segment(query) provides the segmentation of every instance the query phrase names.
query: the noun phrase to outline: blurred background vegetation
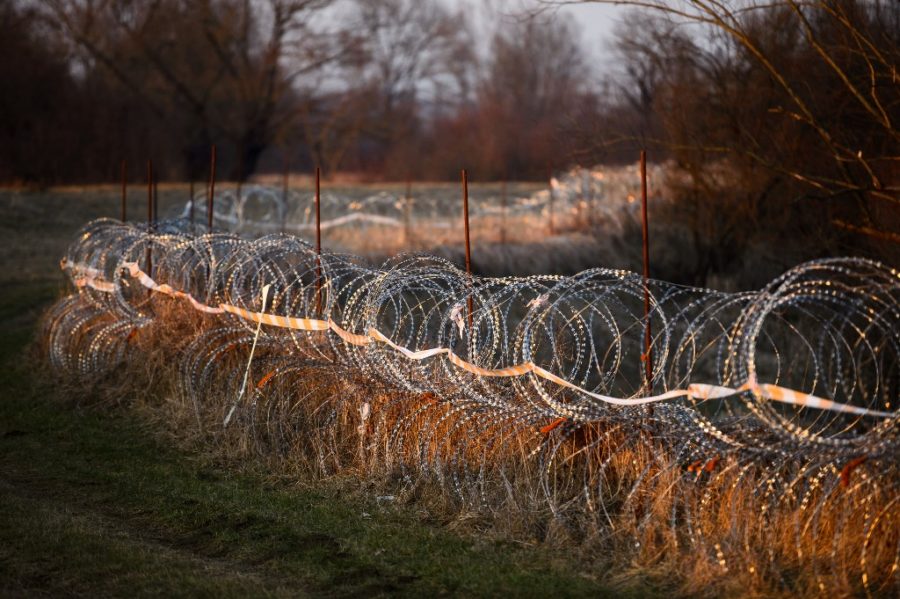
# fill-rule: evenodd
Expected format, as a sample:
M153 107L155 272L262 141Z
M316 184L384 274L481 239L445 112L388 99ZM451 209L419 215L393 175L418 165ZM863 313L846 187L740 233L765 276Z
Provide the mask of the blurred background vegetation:
M798 261L825 255L858 254L897 264L900 235L900 2L889 0L830 0L720 3L701 0L641 0L619 25L611 49L616 67L598 75L577 24L556 8L567 2L539 1L484 21L485 12L437 0L0 0L0 181L19 187L116 181L122 159L136 166L152 156L162 181L205 180L211 143L219 148L219 173L238 182L256 174L322 167L327 177L347 172L366 180L453 180L465 166L474 180L546 180L550 173L574 164L631 164L642 147L667 168L664 184L653 191L666 198L654 211L654 251L686 256L658 277L707 285L726 273L747 272L749 286ZM140 181L144 171L133 165L131 177Z

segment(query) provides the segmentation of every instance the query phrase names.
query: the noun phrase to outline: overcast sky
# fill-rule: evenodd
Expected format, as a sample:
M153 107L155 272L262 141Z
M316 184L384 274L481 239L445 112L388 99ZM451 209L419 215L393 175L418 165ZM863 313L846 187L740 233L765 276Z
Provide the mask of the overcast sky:
M586 2L562 6L554 9L563 14L570 15L579 25L582 30L586 49L598 73L608 72L610 64L609 46L616 24L623 21L629 9L619 6ZM466 8L477 25L486 25L485 35L489 31L491 19L507 15L520 15L534 8L548 5L547 1L541 4L540 0L443 0L448 6L456 8ZM546 18L552 18L552 11L548 11Z
M591 53L606 53L605 44L611 39L614 26L624 18L627 9L620 6L592 3L583 3L575 5L569 5L559 8L560 12L572 15L584 31L586 40L591 47Z
M582 27L587 49L597 60L597 69L602 72L610 69L610 54L609 45L616 25L625 20L629 10L623 7L605 4L588 3L563 7L561 11L572 15Z

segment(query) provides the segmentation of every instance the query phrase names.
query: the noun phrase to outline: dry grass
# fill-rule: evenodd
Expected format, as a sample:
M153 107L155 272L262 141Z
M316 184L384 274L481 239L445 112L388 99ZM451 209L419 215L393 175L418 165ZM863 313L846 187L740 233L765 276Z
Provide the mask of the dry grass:
M649 417L627 428L614 421L542 431L547 421L525 426L507 413L481 408L462 410L450 387L444 396L413 394L355 376L353 370L315 358L317 347L302 351L260 343L252 366L248 393L235 404L249 350L249 334L225 333L225 340L207 341L216 321L165 297L153 297L154 323L129 334L127 359L96 384L106 402L128 402L179 443L231 464L260 463L274 475L304 481L332 479L377 490L386 500L424 511L449 527L490 537L558 547L562 559L580 560L585 571L604 576L624 588L642 579L667 592L688 596L786 596L819 594L852 595L862 593L864 574L876 593L895 589L899 523L896 509L896 476L878 474L879 463L862 464L847 487L837 483L840 464L809 464L745 454L707 455L689 470L686 456L673 455ZM213 369L193 389L182 364L216 346ZM237 404L233 420L223 427L223 418ZM361 406L368 405L369 418L362 418Z

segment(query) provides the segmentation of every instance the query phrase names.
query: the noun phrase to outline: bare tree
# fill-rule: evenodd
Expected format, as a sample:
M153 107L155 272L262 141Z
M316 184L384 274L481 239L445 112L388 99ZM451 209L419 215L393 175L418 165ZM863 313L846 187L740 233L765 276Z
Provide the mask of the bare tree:
M639 111L651 108L662 127L644 143L655 143L674 159L684 176L677 187L693 199L696 217L709 222L698 229L715 230L701 254L713 254L712 260L738 255L751 230L770 232L769 244L789 244L800 237L815 251L871 250L884 257L895 252L882 242L895 240L900 218L900 103L900 3L875 0L824 0L728 3L705 0L627 0L619 3L644 10L629 17L630 25L619 37L619 47L630 67L626 97ZM871 238L864 243L846 231ZM690 212L682 202L679 212Z
M33 10L8 2L0 4L0 74L3 84L0 94L0 179L7 181L31 182L41 179L57 180L61 176L72 176L60 168L61 152L50 152L47 147L57 147L68 142L63 98L75 103L78 99L75 87L68 74L66 61L55 52L52 41L42 40L41 32L35 25Z
M438 0L359 0L359 26L365 63L359 74L360 86L366 89L372 103L365 133L367 139L381 150L380 169L389 175L409 177L417 156L425 122L433 119L440 114L456 110L467 100L477 74L473 39L464 13L451 10Z
M426 123L453 101L447 95L461 96L466 77L474 77L472 45L468 26L462 14L451 11L437 0L359 0L348 5L355 10L342 16L347 24L346 54L327 69L305 78L299 87L291 109L293 128L308 146L311 160L329 174L339 168L362 167L376 170L383 176L405 177L411 175Z
M367 79L377 86L383 112L389 114L399 106L411 104L426 95L433 101L438 89L455 84L457 93L465 93L467 74L458 67L471 67L474 56L472 48L474 44L463 13L452 11L436 0L359 0L359 7L361 27L364 33L364 49L368 60Z
M367 88L356 88L326 93L306 93L295 105L294 114L299 133L306 144L314 164L321 167L325 177L330 176L342 166L346 157L359 143L367 124L371 118L371 101L372 95Z
M161 115L175 120L185 133L187 159L194 169L198 158L202 161L212 140L223 138L234 147L233 175L240 179L253 171L264 149L273 141L288 115L283 102L296 78L321 67L341 54L343 37L313 26L314 18L334 0L206 0L198 2L179 0L116 1L112 0L47 0L47 13L81 52L86 65L108 69L118 81Z
M502 22L492 40L488 61L478 93L478 106L481 116L480 134L488 137L481 144L489 153L481 158L492 176L546 176L549 168L562 166L569 158L565 145L564 134L589 87L590 80L577 26L570 19L560 18L536 18Z

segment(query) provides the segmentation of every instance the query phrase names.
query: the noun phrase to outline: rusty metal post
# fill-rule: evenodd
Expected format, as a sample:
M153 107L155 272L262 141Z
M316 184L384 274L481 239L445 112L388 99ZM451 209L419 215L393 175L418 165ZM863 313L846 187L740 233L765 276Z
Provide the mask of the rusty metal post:
M127 212L127 163L124 158L121 162L121 192L120 213L122 223L126 222Z
M210 165L210 172L209 191L207 201L207 208L208 216L207 221L208 227L208 231L212 231L213 222L214 206L215 181L216 177L216 147L214 143L211 148Z
M153 171L152 160L147 160L147 198L148 220L148 230L149 232L153 219Z
M468 181L466 169L462 169L461 174L463 193L463 212L465 245L465 263L469 284L471 286L472 277L471 262L470 234L468 196ZM469 340L470 348L474 350L471 337L473 320L473 299L470 291L467 299L468 317L468 321L470 336Z
M407 175L404 206L404 228L405 234L404 236L407 249L411 248L412 242L411 219L411 178Z
M645 363L645 371L648 394L651 390L652 378L652 351L651 346L652 338L650 316L650 304L649 281L650 275L648 210L646 160L646 151L642 150L640 156L641 196L642 222L643 281L644 289L644 318L645 322L644 337L644 352L642 359Z
M317 165L315 179L315 207L316 229L316 252L317 256L316 263L316 305L317 315L321 315L321 230L320 226L321 222L320 207L321 203L320 199L320 168Z
M552 182L553 177L552 170L550 170L549 179L548 177L549 191L548 211L549 221L549 234L553 236L555 232L554 221L554 199L555 195Z
M239 148L238 166L237 189L236 188L237 203L240 208L241 205L242 191L244 180L244 172L245 168L244 163L244 157L245 153L243 143ZM243 215L241 207L239 214Z
M589 179L588 180L588 202L587 207L588 211L587 222L589 228L593 227L595 223L595 207L594 185L593 170L591 170Z
M152 277L152 241L150 237L151 229L153 222L153 169L152 160L147 160L147 204L148 220L147 224L148 242L145 255L146 259L146 271L148 276ZM149 298L152 290L148 289L147 293Z
M289 159L286 150L283 154L283 169L282 202L282 208L280 216L281 220L280 227L282 235L286 230L286 222L288 206L289 190Z
M576 213L577 225L580 230L584 230L587 229L587 216L585 196L583 169L579 169L579 182L577 198L577 208Z
M506 245L507 223L507 180L505 176L501 184L501 218L500 239L500 243Z

